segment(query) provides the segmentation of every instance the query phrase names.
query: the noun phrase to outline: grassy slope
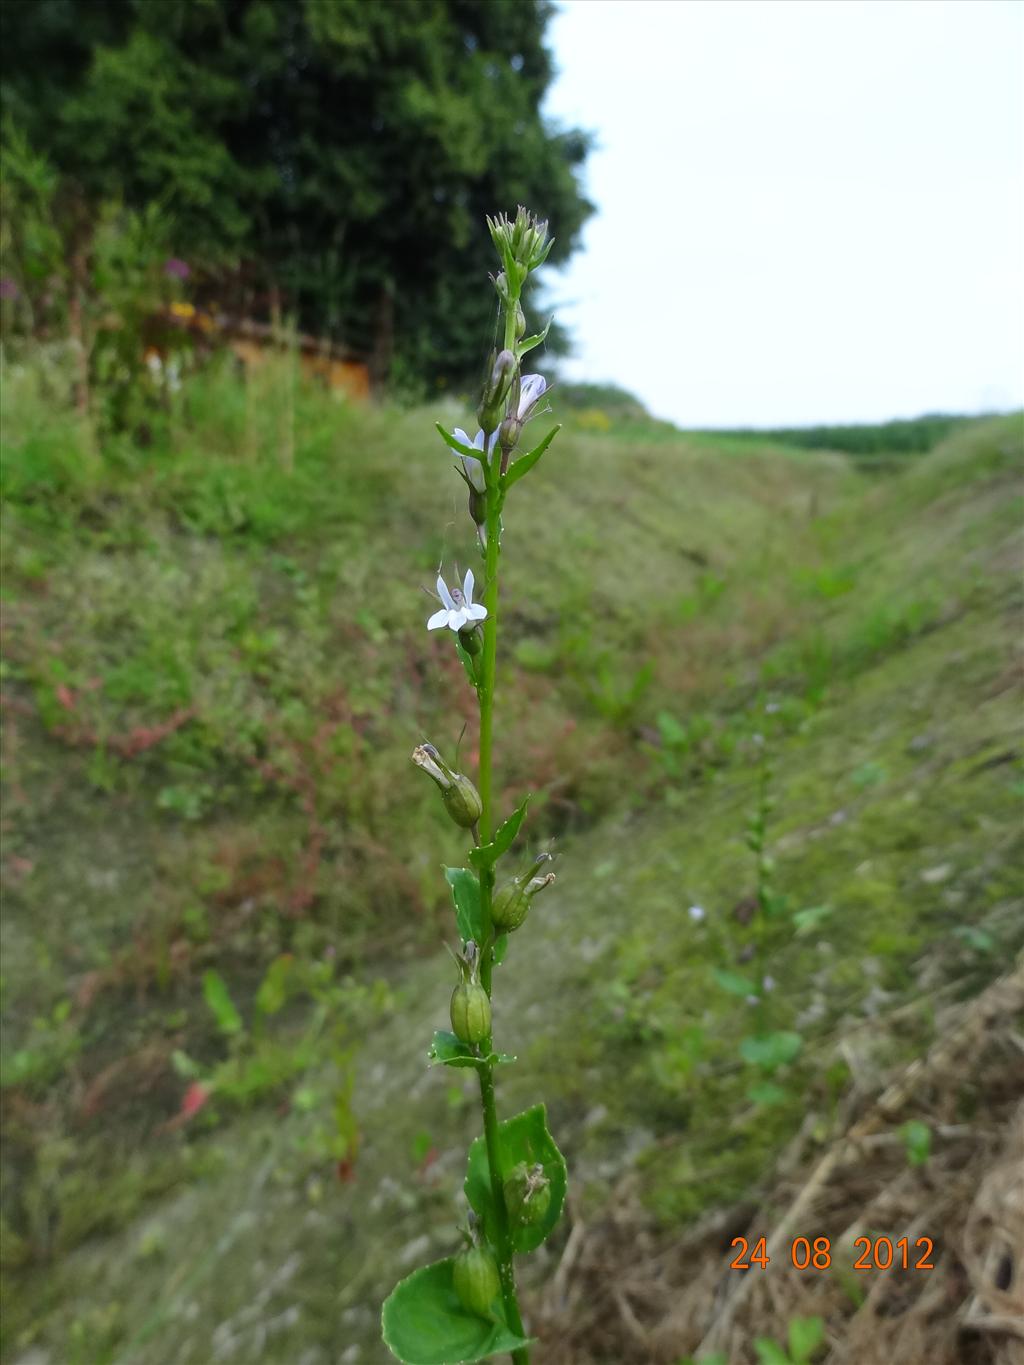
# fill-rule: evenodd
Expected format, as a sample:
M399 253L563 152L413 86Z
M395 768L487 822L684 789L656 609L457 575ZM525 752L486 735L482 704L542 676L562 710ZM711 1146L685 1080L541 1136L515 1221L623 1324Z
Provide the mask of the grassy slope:
M406 766L411 739L423 733L452 748L469 707L456 670L421 628L412 587L469 540L422 415L342 414L311 394L302 400L294 472L279 472L280 429L230 383L210 381L140 470L98 474L23 394L6 434L17 445L6 538L7 867L12 883L4 926L4 1057L11 1089L4 1187L9 1348L39 1338L65 1359L208 1360L216 1339L263 1360L332 1359L354 1342L374 1361L375 1307L397 1270L451 1246L454 1188L473 1114L460 1088L420 1069L429 1028L442 1022L448 972L432 947L443 930L435 864L459 846ZM546 1096L585 1202L635 1158L651 1209L671 1220L747 1190L814 1098L824 1121L847 1079L833 1047L840 1027L859 1057L903 1055L928 1039L926 1004L894 1045L863 1019L950 979L969 992L1020 946L1020 889L1013 874L1019 810L1013 647L1019 555L1019 427L1007 421L962 437L892 482L863 485L836 459L758 451L715 453L692 441L568 433L510 510L505 713L519 743L502 757L509 797L528 786L544 795L534 830L559 839L560 880L514 945L524 967L502 982L497 1023L522 1062L503 1076L503 1105ZM355 999L362 1147L354 1183L337 1185L314 1138L333 1078L327 1047L304 1074L168 1133L183 1087L168 1063L174 1046L209 1062L223 1053L199 994L201 969L216 963L243 1007L265 965L282 947L392 978L392 1011ZM736 1056L737 1004L709 978L711 952L752 880L741 832L754 795L752 730L767 728L777 767L773 846L790 909L827 903L832 913L803 940L776 929L777 1022L799 1021L808 1038L778 1106L755 1113ZM196 713L160 743L128 760L109 741L190 706ZM274 1110L302 1081L313 1112ZM56 491L38 491L57 453L64 469ZM710 917L698 928L685 911L698 901ZM983 931L972 948L955 931Z

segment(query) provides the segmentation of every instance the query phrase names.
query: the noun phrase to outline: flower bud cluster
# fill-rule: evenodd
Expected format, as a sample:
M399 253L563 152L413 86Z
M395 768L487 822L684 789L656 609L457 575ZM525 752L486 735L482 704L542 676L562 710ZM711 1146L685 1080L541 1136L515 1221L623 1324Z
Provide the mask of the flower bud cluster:
M509 265L514 266L520 286L528 273L544 263L553 245L553 239L548 238L548 222L539 220L520 205L513 221L503 214L487 221L493 242L510 275Z

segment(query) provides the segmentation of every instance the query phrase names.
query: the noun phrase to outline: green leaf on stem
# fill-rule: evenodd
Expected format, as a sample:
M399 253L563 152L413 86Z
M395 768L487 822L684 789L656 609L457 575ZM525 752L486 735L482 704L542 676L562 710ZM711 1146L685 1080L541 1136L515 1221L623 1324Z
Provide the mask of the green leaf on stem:
M509 935L505 933L498 936L493 945L493 960L495 965L500 965L504 959L507 950L509 939Z
M463 456L467 456L477 459L481 457L481 449L463 444L443 427L438 421L435 426L445 443L455 452Z
M557 424L543 439L537 447L517 459L501 477L500 484L502 491L506 491L527 473L537 463L561 428L561 424Z
M487 1063L493 1066L512 1063L516 1060L513 1055L492 1053L486 1059L479 1055L471 1045L464 1043L451 1031L437 1030L434 1035L428 1057L430 1065L442 1064L454 1067L480 1067Z
M799 1033L788 1031L779 1031L772 1033L743 1039L740 1045L740 1053L747 1062L757 1066L770 1073L794 1059L801 1050L803 1043L802 1037Z
M492 841L486 845L474 847L469 854L470 861L476 869L486 869L494 866L498 859L506 853L515 839L523 822L530 797L527 795L510 817L501 824L496 832Z
M452 890L459 935L463 942L472 939L479 947L483 943L486 931L481 904L479 882L477 876L473 871L463 868L445 868L445 876Z
M547 1128L545 1105L539 1104L499 1124L499 1147L502 1178L521 1161L530 1166L540 1163L551 1187L551 1201L545 1217L539 1223L513 1227L512 1244L516 1252L530 1252L543 1243L559 1221L566 1193L567 1174L565 1161ZM495 1212L485 1139L480 1135L471 1144L464 1190L469 1203L483 1223L488 1240L495 1241Z
M525 338L517 343L518 356L521 358L531 350L545 341L551 325L550 319L541 333Z
M398 1283L382 1307L382 1338L395 1357L406 1365L467 1365L528 1347L532 1341L512 1333L503 1320L500 1298L495 1300L493 1321L467 1312L457 1297L452 1279L453 1259L449 1258L417 1270Z
M716 969L713 974L717 984L723 989L736 996L746 996L755 993L755 984L748 978L738 973L720 969Z

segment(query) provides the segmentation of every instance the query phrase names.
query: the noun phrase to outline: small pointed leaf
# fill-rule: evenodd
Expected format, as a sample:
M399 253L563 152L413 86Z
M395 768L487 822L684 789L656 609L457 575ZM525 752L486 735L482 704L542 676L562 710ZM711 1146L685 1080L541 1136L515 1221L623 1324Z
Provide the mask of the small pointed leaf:
M482 455L481 449L466 445L459 441L438 422L435 427L449 448L461 455L470 457L480 460Z
M550 319L540 334L533 335L524 339L517 343L517 347L520 358L545 341L551 326Z
M530 797L527 795L509 818L500 825L492 841L486 845L474 847L469 854L470 860L475 868L484 869L492 867L503 854L507 852L517 835L522 824Z
M466 868L445 868L445 876L452 890L459 935L463 942L472 939L479 947L483 943L486 933L480 899L479 881L475 873Z
M453 1033L449 1031L437 1030L434 1035L428 1057L430 1066L442 1064L458 1068L473 1067L480 1068L486 1062L493 1066L512 1063L516 1060L514 1056L502 1053L492 1053L485 1059L478 1054L472 1046L463 1042Z
M515 461L501 478L500 485L504 492L526 474L537 463L562 427L559 423L543 439L538 446Z

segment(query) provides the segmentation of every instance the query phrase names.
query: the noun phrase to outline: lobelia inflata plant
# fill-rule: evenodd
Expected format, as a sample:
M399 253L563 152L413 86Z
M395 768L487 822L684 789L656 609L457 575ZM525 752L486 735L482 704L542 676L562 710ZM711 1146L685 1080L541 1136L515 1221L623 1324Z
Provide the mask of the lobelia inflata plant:
M450 767L431 743L421 743L412 759L434 781L453 823L473 835L467 867L446 868L460 944L455 957L458 976L450 1002L451 1031L436 1032L429 1053L430 1064L475 1069L479 1083L483 1132L471 1144L464 1190L469 1206L464 1249L401 1280L385 1302L382 1315L383 1339L393 1354L407 1365L455 1365L509 1354L517 1365L528 1365L531 1342L524 1330L516 1291L514 1256L540 1247L559 1221L566 1193L566 1165L548 1129L543 1104L499 1123L495 1094L495 1068L515 1059L493 1049L491 1003L493 972L506 955L510 935L523 927L533 898L555 879L542 871L547 853L520 875L498 876L498 867L515 840L525 819L528 797L500 824L493 797L494 703L497 652L502 513L507 494L536 465L558 431L557 424L535 447L520 449L524 429L543 401L547 384L541 375L521 373L523 357L544 340L548 329L527 338L521 296L528 275L544 262L552 245L546 226L521 207L512 221L503 216L486 220L501 264L492 281L499 297L497 345L490 357L477 416L480 429L474 439L461 429L436 428L456 459L455 471L467 487L469 512L483 561L482 600L474 603L476 580L472 569L451 587L440 574L436 584L440 607L425 623L430 631L449 631L479 707L479 767L477 783Z

